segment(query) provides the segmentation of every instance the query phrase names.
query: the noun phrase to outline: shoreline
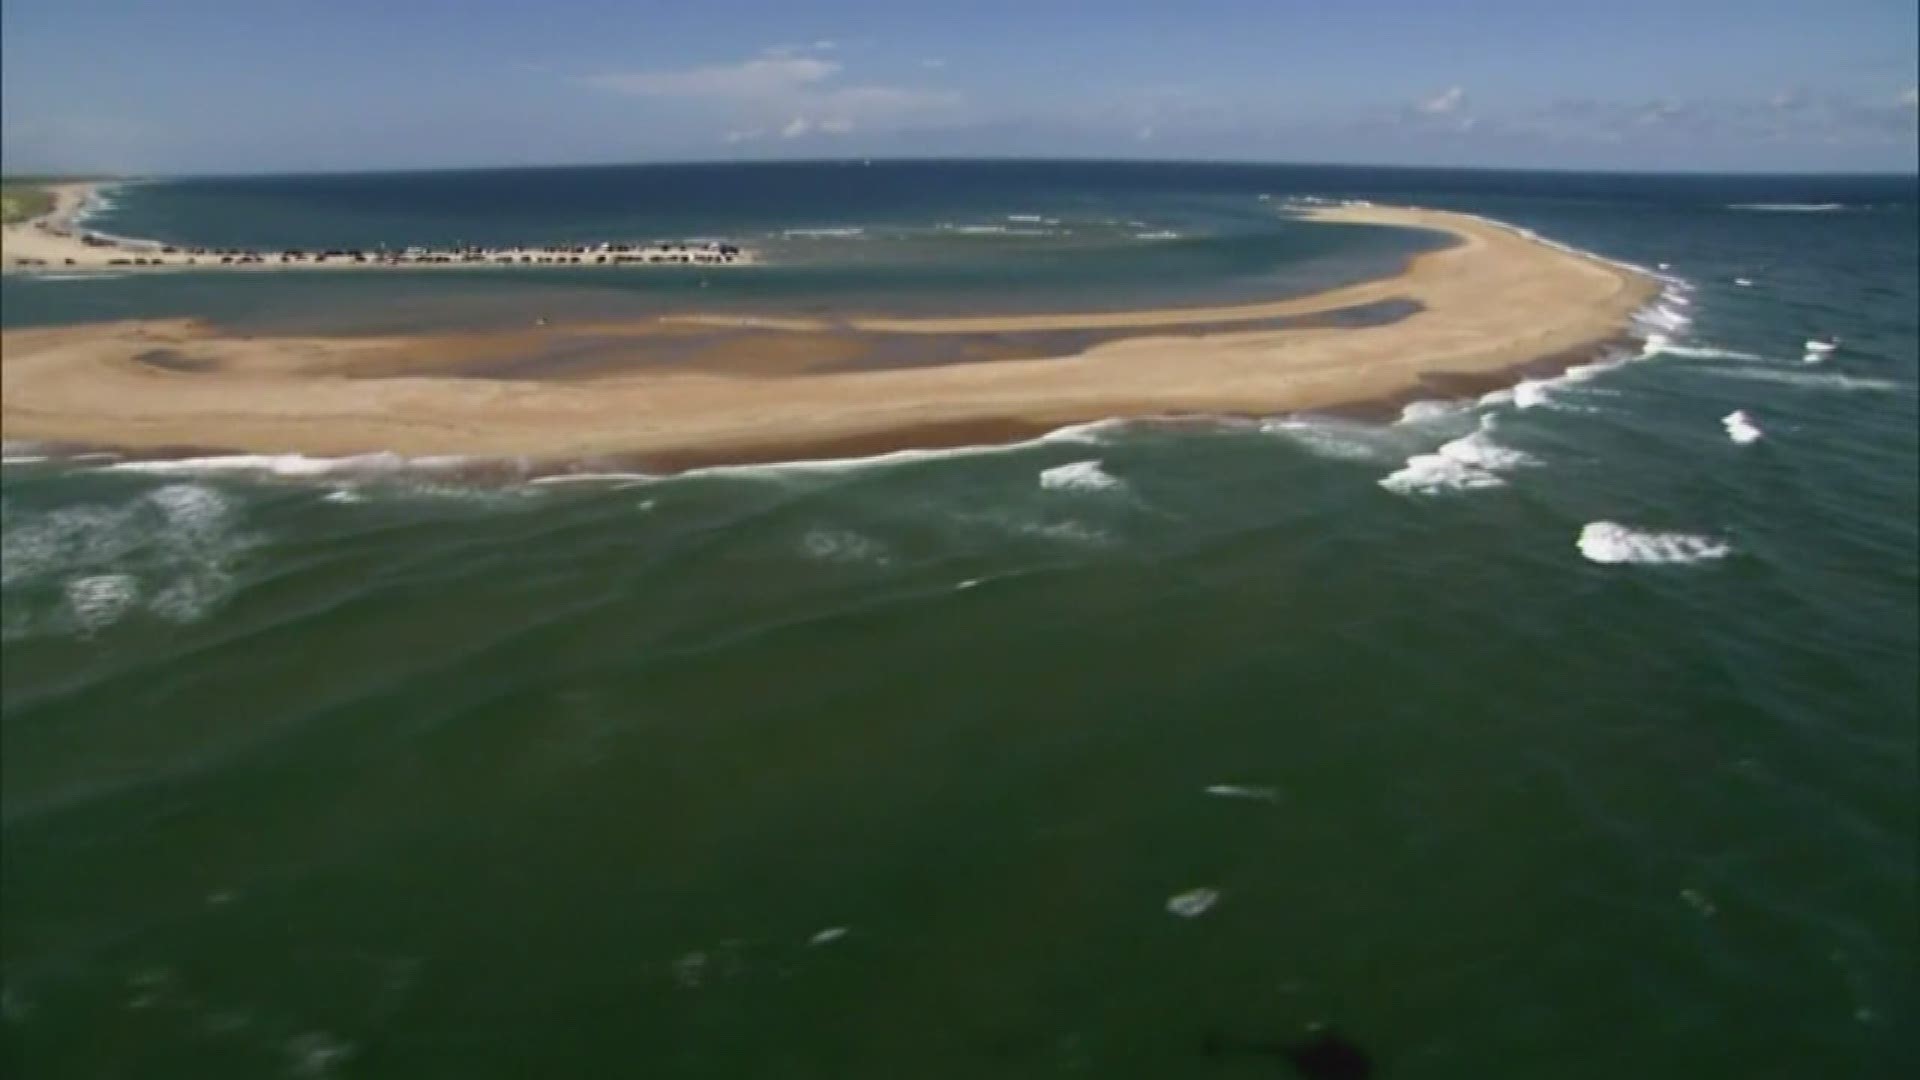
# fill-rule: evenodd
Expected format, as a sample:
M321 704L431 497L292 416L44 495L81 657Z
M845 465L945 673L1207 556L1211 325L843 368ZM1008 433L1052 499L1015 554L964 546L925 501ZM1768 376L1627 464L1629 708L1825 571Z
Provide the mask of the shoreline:
M8 439L9 463L52 464L95 462L166 473L171 465L183 474L230 473L349 480L414 472L453 476L466 480L508 483L658 479L704 470L871 461L900 453L995 452L1048 441L1098 443L1073 437L1074 430L1111 425L1197 429L1249 425L1277 418L1321 417L1387 424L1402 418L1406 406L1422 401L1470 401L1528 379L1556 377L1573 368L1604 359L1638 340L1624 333L1595 345L1529 361L1498 371L1449 375L1389 395L1288 412L1203 412L1094 417L1058 424L1010 418L928 423L791 442L757 442L542 458L500 454L426 454L405 457L379 448L328 456L214 445L181 444L141 447L68 441Z
M1459 242L1414 257L1394 276L1289 300L1233 307L953 319L747 320L692 314L644 322L483 335L441 334L356 339L229 336L186 319L0 332L0 434L10 441L108 446L143 454L216 447L239 454L458 456L563 463L630 461L667 469L1008 441L1094 420L1250 416L1377 409L1451 385L1495 389L1555 363L1570 367L1618 341L1660 287L1650 276L1465 214L1379 207L1344 207L1311 212L1312 219L1438 229ZM1021 333L1091 329L1127 331L1066 354L873 369L820 367L851 333L915 347L945 334L964 344ZM460 365L568 349L592 351L596 369L585 378L503 378L463 373ZM1419 305L1411 315L1377 325L1262 328L1256 320L1308 316L1390 299ZM751 347L721 341L695 362L660 361L685 334L750 329Z
M170 244L162 241L114 236L83 227L87 208L101 189L117 185L119 181L77 181L46 185L55 203L45 214L0 227L0 273L26 276L95 271L120 273L396 270L490 270L560 268L621 268L695 266L707 268L757 265L757 254L734 244L719 242L628 241L455 248L409 247L401 250L341 248L323 249L243 249Z

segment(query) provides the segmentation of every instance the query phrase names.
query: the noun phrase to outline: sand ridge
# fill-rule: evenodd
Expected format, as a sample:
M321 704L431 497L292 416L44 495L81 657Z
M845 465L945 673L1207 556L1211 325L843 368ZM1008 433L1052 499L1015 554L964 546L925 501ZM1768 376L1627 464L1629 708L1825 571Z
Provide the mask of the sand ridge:
M1437 379L1493 379L1538 360L1598 348L1624 334L1633 313L1657 295L1658 284L1644 274L1550 245L1470 215L1422 209L1356 206L1311 211L1311 219L1440 230L1458 242L1415 257L1396 275L1301 298L1229 307L963 318L743 319L693 314L629 325L376 338L240 337L186 320L152 321L0 332L0 433L8 440L80 442L149 452L182 447L335 455L386 450L408 455L468 454L558 461L620 455L685 463L806 456L816 447L858 445L879 449L928 444L928 431L1024 431L1103 418L1191 414L1266 415L1406 396ZM985 334L1077 329L1137 331L1069 355L871 369L819 368L806 360L811 345L848 331L879 335ZM788 366L643 363L666 335L722 325L793 336ZM569 336L591 335L609 359L591 379L477 378L451 370L449 356L531 354ZM1413 314L1377 326L1261 328L1255 320L1308 315L1390 300L1418 305Z

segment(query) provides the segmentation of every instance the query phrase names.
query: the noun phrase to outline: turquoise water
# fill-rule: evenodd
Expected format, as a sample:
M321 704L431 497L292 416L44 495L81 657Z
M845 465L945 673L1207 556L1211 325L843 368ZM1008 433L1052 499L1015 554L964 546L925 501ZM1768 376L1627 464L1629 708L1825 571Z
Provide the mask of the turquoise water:
M1317 178L1225 167L1087 166L899 162L597 168L189 181L115 188L87 224L110 234L267 250L322 247L731 239L759 253L765 265L747 268L507 270L315 275L184 274L8 280L1 285L5 325L192 314L258 329L380 331L530 322L537 317L607 319L685 310L929 314L1131 308L1143 304L1210 303L1303 294L1392 272L1410 255L1445 242L1433 234L1355 226L1305 226L1257 198L1277 181L1277 194L1312 190Z
M482 483L436 468L146 470L19 458L1 471L0 964L9 1076L1288 1076L1279 1048L1329 1024L1395 1077L1894 1076L1916 1065L1916 719L1920 719L1920 258L1912 183L1379 174L1342 188L1321 172L1233 173L1252 215L1263 190L1380 198L1472 209L1670 276L1635 346L1571 376L1483 399L1418 404L1395 424L1298 417L1259 423L1089 425L1016 447L571 484ZM1113 166L1111 199L1231 202L1212 166L1145 179ZM1763 435L1737 445L1721 419L1739 409ZM1728 208L1780 202L1844 204L1833 212ZM1840 347L1810 364L1803 342L1833 334ZM1100 187L1100 166L1074 165L1073 185Z

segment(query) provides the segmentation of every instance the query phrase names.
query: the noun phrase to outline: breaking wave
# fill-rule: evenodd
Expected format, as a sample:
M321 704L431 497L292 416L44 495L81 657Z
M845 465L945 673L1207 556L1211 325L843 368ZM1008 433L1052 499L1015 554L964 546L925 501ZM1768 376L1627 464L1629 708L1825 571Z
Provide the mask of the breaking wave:
M1066 464L1041 471L1038 480L1041 487L1050 490L1096 491L1114 490L1124 488L1124 482L1105 471L1100 461L1093 459Z
M1729 365L1709 369L1721 377L1779 384L1817 390L1881 392L1894 392L1913 389L1911 385L1890 380L1846 375L1841 373L1740 365Z
M1610 521L1596 521L1585 525L1576 542L1578 549L1588 560L1603 564L1638 564L1642 565L1687 564L1720 559L1731 553L1732 549L1726 542L1710 537L1683 533L1642 531Z
M1383 427L1363 422L1327 417L1302 417L1279 418L1261 422L1260 431L1277 435L1316 456L1341 461L1384 462L1405 453Z
M1763 432L1744 410L1737 410L1721 419L1730 440L1737 444L1745 445L1758 440L1763 436Z
M1539 464L1531 455L1501 445L1493 439L1494 421L1491 415L1482 417L1476 431L1441 445L1434 452L1412 455L1400 468L1379 481L1380 486L1402 495L1430 495L1498 487L1505 485L1504 475L1512 470Z
M1727 205L1725 209L1754 212L1833 212L1847 209L1846 204L1836 203L1736 203Z

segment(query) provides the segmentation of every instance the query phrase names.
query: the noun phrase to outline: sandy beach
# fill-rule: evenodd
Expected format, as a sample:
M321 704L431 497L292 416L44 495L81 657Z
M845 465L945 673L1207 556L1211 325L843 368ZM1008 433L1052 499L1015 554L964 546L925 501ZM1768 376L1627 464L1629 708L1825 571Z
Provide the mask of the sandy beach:
M0 227L0 273L25 274L104 270L126 273L399 270L470 270L580 267L667 268L678 266L721 267L753 265L756 255L733 244L615 241L487 248L372 250L285 250L185 247L150 240L105 236L87 231L82 220L89 200L109 182L80 181L46 185L55 204L44 214Z
M188 321L152 321L0 333L0 433L8 440L91 444L149 453L213 450L267 453L515 456L551 463L617 458L665 467L1007 439L1065 424L1114 417L1278 414L1433 394L1436 385L1490 384L1547 359L1570 361L1622 337L1632 313L1656 295L1656 282L1614 265L1556 248L1477 218L1440 211L1353 206L1312 211L1317 220L1441 230L1458 243L1414 258L1396 275L1302 298L1242 306L1101 313L923 319L741 319L689 314L644 322L379 338L241 337ZM877 346L944 347L959 360L933 364L856 362ZM1354 325L1278 324L1390 302L1395 316ZM539 356L586 352L594 361L564 377L543 373ZM1076 334L1080 340L1020 335Z

